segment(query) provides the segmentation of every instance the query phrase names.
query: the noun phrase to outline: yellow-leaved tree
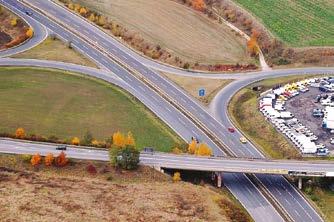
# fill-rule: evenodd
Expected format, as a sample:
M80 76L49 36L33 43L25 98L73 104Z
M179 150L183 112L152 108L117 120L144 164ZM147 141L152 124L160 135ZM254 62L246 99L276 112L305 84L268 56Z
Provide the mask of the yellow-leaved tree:
M68 6L68 7L70 10L74 10L74 4L73 3L69 3Z
M195 154L197 148L197 144L195 140L193 140L189 143L188 148L188 153L193 154Z
M131 132L128 132L127 137L125 143L125 145L135 146L135 141L133 136Z
M179 182L181 180L181 176L179 172L175 172L173 176L173 182Z
M117 131L117 132L113 134L112 139L113 137L113 145L114 145L121 148L125 146L125 140L124 136L121 132Z
M81 9L80 7L79 13L84 16L87 14L87 9L83 7Z
M25 136L25 130L24 129L20 127L20 128L17 129L15 133L15 137L21 139L23 139Z
M11 26L15 27L17 24L17 18L13 18L10 22Z
M88 19L92 22L95 22L96 20L95 14L93 13L91 13Z
M201 143L196 150L195 154L201 156L210 156L212 155L212 151L209 146L203 143Z
M99 144L99 142L95 139L93 139L91 143L93 146L98 146Z
M74 145L79 145L80 143L80 139L78 137L74 137L71 141L71 144Z
M29 27L27 31L26 30L26 35L29 39L30 38L33 36L34 32L32 27Z

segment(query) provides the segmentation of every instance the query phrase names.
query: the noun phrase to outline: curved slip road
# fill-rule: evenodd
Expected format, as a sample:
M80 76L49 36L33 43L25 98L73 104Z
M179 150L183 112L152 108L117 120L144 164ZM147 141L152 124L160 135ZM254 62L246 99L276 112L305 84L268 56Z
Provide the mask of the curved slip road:
M24 43L14 47L0 51L0 57L7 57L30 49L44 41L47 38L48 34L48 30L42 25L23 12L21 11L13 11L11 7L4 5L7 8L15 13L19 17L23 19L27 22L27 24L33 28L34 32L34 33L33 37L29 39L25 42Z
M184 92L167 80L161 77L156 73L142 65L141 63L121 49L111 41L109 36L94 27L80 18L48 1L32 1L30 3L46 12L50 16L56 18L59 22L55 23L42 14L35 12L33 17L62 37L72 42L74 46L97 61L105 67L113 72L142 93L147 93L152 90L144 84L142 84L135 78L119 66L110 63L114 62L106 54L111 55L142 74L146 78L160 88L168 96L174 98L180 106L184 107L194 115L197 120L206 124L210 131L217 135L226 146L231 148L234 154L238 156L257 157L262 155L253 147L249 147L241 145L230 139L227 129L227 125L222 125L210 115L204 107L195 102ZM268 201L254 192L251 196L232 185L227 185L231 190L248 210L257 221L264 221L270 218L274 221L280 221L282 220L272 208ZM300 214L292 213L290 216L296 220L321 221L321 219L317 214L307 203L304 199L301 199L301 203L306 206L303 209L284 205L284 198L279 202L288 212L288 207L293 209ZM12 4L14 10L28 10L16 1L7 0L6 3ZM210 139L208 144L214 149L215 154L222 153L215 146L210 144ZM243 174L235 174L238 180L242 181ZM98 50L92 46L91 42L98 42ZM199 138L205 142L209 139L204 137L199 133ZM298 197L298 192L292 190L292 195ZM266 206L270 206L267 210L263 211L262 206ZM279 188L274 182L270 187ZM263 213L268 213L268 217L263 217ZM66 30L61 26L65 24ZM299 213L306 210L305 214ZM255 202L262 205L254 205ZM260 208L254 208L254 206L260 206ZM225 177L230 176L227 173ZM71 32L67 31L69 28Z

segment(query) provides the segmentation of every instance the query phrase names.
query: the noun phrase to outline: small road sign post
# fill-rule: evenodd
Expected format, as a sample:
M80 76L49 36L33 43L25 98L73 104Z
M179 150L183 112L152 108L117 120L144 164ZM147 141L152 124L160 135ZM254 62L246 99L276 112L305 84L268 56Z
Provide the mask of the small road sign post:
M205 89L199 89L199 93L198 91L200 97L206 96L205 95Z

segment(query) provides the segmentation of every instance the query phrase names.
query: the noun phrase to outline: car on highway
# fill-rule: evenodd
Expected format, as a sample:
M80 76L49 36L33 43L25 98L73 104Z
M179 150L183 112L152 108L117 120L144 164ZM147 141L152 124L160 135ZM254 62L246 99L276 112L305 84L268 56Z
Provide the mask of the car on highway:
M234 131L236 130L232 127L228 127L228 131L232 133L236 132Z
M240 140L240 142L244 144L247 143L247 139L245 137L241 137Z
M144 147L143 151L147 153L153 154L154 152L154 148L150 147Z
M34 14L33 13L28 11L25 12L25 13L30 16Z
M199 143L199 141L197 137L193 136L191 137L191 141L196 141L194 142Z
M67 150L67 145L60 145L56 147L56 150Z

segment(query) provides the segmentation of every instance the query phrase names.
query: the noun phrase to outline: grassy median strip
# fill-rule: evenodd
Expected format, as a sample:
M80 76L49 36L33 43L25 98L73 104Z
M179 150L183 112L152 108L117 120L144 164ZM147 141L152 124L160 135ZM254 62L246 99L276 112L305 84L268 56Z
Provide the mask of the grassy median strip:
M175 143L180 143L181 139L175 134L143 105L127 93L112 85L103 81L93 78L85 77L79 74L72 73L55 70L51 70L30 68L0 68L0 105L1 109L0 116L0 132L15 132L16 128L23 127L28 134L35 134L47 137L53 135L61 139L69 139L75 136L82 138L85 133L89 130L97 140L104 140L111 137L112 133L118 130L125 133L130 131L134 134L137 144L140 149L146 146L152 146L161 151L168 151L173 147Z
M94 63L84 56L74 50L61 41L57 39L47 38L46 40L37 46L29 50L16 55L11 56L14 58L35 59L47 60L51 60L63 62L72 63L80 65L88 66L92 67L97 68L97 67Z
M209 105L212 100L219 91L234 80L230 79L217 79L201 78L182 76L172 74L168 73L161 73L178 85L184 90L186 91L192 96L199 100L205 105ZM200 88L205 90L205 95L203 96L199 96L199 92Z

